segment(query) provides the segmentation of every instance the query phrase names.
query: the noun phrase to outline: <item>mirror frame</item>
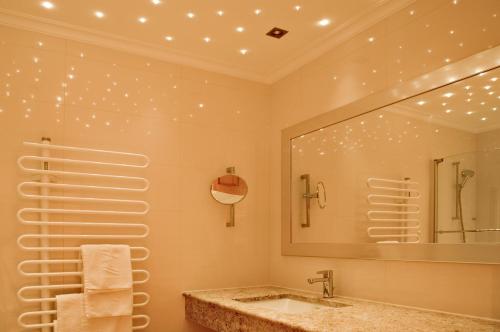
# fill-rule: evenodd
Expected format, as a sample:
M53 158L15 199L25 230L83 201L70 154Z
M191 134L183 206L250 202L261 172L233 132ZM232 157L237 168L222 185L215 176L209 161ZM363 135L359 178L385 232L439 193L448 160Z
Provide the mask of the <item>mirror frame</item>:
M430 243L412 244L408 243L398 244L352 243L293 243L291 220L291 140L297 137L346 120L395 104L399 102L454 83L493 69L500 68L500 45L446 66L412 80L398 84L390 88L373 94L354 102L314 117L282 130L281 141L281 183L282 255L295 256L348 258L390 260L419 261L450 262L494 264L500 264L500 244L444 244Z

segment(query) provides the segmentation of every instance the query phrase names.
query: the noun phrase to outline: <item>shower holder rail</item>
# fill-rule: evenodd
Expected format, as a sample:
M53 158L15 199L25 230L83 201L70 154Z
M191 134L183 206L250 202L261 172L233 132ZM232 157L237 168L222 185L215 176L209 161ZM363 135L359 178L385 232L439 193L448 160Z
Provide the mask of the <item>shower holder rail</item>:
M144 223L130 222L65 221L64 215L79 216L99 216L136 217L145 216L151 207L147 201L132 199L49 195L51 189L83 192L116 193L130 193L141 194L149 189L150 182L144 177L99 173L90 173L49 169L49 163L54 164L77 166L90 166L109 169L146 169L151 161L146 155L140 154L51 144L49 139L44 138L41 143L24 142L24 146L32 148L40 148L41 156L20 156L17 163L22 172L39 176L41 181L24 181L17 186L17 192L22 199L40 202L40 208L29 207L21 208L17 213L17 218L23 225L39 226L39 232L20 235L17 240L18 245L23 251L40 253L39 259L22 260L17 266L18 272L25 278L39 278L39 284L24 286L17 293L18 299L24 303L40 303L40 310L24 312L18 318L18 324L24 329L40 329L44 332L50 332L54 326L52 319L58 312L52 308L57 298L50 292L56 290L66 290L81 291L83 283L52 283L51 277L82 277L81 267L82 259L51 259L50 253L65 253L76 255L80 253L80 246L52 246L49 240L78 240L83 244L93 240L108 240L130 245L132 265L148 260L151 251L145 247L132 245L133 241L146 238L149 234L149 227ZM139 160L135 163L117 163L106 161L50 157L51 150L75 153L89 153L94 156L123 157ZM71 178L81 178L99 180L126 181L127 185L112 186L96 184L54 183L50 177L54 175ZM54 201L83 204L112 204L116 207L112 210L80 208L70 209L49 207L49 203ZM93 228L96 234L71 234L49 232L54 227L79 227L83 229ZM132 271L134 287L145 283L150 279L150 274L147 270L134 268ZM143 314L132 315L133 330L145 329L150 324L150 316ZM150 295L145 292L133 292L133 308L145 307L150 302ZM130 234L114 233L110 231L101 233L95 229L117 229L130 232ZM24 166L26 162L41 162L41 169ZM64 267L64 271L51 271L50 267L56 264ZM36 221L25 218L27 214L40 216ZM27 189L38 189L40 194L26 193ZM39 266L37 272L25 269L31 266ZM50 215L57 215L60 220L50 219ZM40 296L27 296L37 292ZM33 319L39 319L39 323L32 323ZM38 245L30 243L36 241Z

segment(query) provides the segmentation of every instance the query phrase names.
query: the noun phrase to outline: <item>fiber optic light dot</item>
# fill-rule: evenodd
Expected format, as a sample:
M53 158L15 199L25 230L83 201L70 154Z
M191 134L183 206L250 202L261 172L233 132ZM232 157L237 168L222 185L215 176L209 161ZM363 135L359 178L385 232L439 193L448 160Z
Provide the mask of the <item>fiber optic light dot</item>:
M44 8L47 9L53 9L55 6L52 2L48 1L42 1L40 5Z
M140 17L139 16L138 21L142 24L146 23L148 19L145 17Z
M101 11L95 11L94 14L97 18L104 18L105 14Z
M331 23L330 19L324 18L320 20L317 23L317 25L321 26L325 27L323 26L327 26Z

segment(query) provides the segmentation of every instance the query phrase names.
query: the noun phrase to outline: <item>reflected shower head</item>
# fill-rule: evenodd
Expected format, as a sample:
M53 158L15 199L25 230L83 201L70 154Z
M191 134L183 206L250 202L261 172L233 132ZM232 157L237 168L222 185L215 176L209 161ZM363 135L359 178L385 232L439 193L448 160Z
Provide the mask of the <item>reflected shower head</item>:
M472 178L475 174L476 173L472 170L468 169L463 169L461 173L462 179L462 183L459 185L463 188L467 182L468 180L468 179Z

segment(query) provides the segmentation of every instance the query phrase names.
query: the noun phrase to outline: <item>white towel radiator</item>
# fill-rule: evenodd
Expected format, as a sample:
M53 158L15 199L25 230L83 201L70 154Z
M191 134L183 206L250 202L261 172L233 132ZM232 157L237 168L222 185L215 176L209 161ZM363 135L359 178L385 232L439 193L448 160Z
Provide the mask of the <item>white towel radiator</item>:
M149 248L134 245L138 240L146 238L150 228L144 223L136 222L136 219L147 214L149 210L149 204L144 200L129 198L133 196L142 196L149 188L149 181L145 178L128 174L132 171L137 172L148 167L150 158L141 154L57 145L52 145L49 138L43 138L41 143L24 142L24 147L37 149L41 154L21 156L18 160L18 166L23 172L36 177L36 179L20 183L17 188L19 195L26 200L38 202L38 207L22 207L17 214L18 220L29 227L30 231L19 236L17 241L21 250L38 254L38 258L22 260L17 267L22 276L30 278L30 284L19 289L18 298L24 303L39 306L38 310L23 312L18 318L19 325L26 329L40 329L44 332L48 332L52 330L56 313L54 306L56 294L82 291L80 245L87 243L118 243L131 245L134 286L146 283L149 279L149 272L133 266L149 258ZM142 314L133 314L133 330L145 329L150 323L149 316ZM134 308L142 307L148 304L150 297L147 292L133 292ZM85 155L88 159L76 159L58 156L53 158L50 153ZM113 205L112 209L94 208L97 206ZM127 199L117 198L118 195L126 195ZM71 220L76 216L82 220L77 221ZM107 221L95 221L96 217ZM63 208L67 203L72 208ZM51 201L59 206L52 207Z
M367 214L368 222L374 226L367 227L368 236L375 239L379 243L420 243L421 228L419 216L420 214L420 208L418 201L420 198L420 192L414 187L418 186L418 182L407 180L400 180L371 177L367 179L367 183L369 190L367 197L369 208Z

